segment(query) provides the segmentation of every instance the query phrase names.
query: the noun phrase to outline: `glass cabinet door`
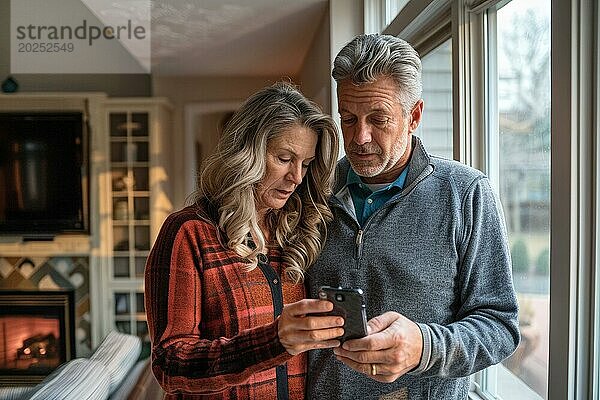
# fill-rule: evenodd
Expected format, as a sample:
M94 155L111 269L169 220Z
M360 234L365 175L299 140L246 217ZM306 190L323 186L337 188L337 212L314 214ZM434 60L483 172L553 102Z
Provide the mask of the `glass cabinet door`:
M116 113L109 113L110 139L110 151L112 190L112 212L113 258L112 279L133 278L143 278L143 270L140 266L141 259L145 259L150 248L150 213L149 190L149 150L148 113Z
M143 280L145 263L151 246L150 222L151 218L149 176L150 167L149 112L109 112L109 140L112 211L111 218L112 243L111 247L110 280L114 288L112 292L112 319L115 328L120 332L139 335L143 342L149 342L143 298Z

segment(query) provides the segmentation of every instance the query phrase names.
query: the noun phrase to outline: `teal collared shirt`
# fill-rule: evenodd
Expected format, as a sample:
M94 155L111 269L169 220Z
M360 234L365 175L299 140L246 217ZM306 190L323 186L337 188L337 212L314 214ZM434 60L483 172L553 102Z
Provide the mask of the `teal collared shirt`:
M346 180L346 186L349 190L353 201L358 222L362 226L367 219L380 207L395 195L401 191L405 182L408 170L408 165L402 172L396 180L385 187L374 192L361 180L360 176L355 173L352 168L349 169Z

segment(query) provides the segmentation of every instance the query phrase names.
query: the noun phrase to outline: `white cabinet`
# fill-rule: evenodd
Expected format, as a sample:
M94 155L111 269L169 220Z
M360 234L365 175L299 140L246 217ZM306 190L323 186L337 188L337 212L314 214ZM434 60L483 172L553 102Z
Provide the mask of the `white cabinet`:
M105 104L106 118L107 189L103 194L101 204L105 266L102 281L105 331L112 329L140 336L144 342L149 342L144 306L144 266L151 247L165 218L172 210L169 176L170 164L167 146L171 132L170 106L162 99L108 99Z

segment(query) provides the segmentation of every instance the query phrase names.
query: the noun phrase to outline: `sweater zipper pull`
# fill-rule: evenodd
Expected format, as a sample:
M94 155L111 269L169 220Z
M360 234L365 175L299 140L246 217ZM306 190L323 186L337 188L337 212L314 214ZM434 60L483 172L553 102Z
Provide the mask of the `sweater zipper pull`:
M356 258L359 259L362 257L362 253L363 241L362 239L363 235L363 230L359 229L357 233L356 240Z

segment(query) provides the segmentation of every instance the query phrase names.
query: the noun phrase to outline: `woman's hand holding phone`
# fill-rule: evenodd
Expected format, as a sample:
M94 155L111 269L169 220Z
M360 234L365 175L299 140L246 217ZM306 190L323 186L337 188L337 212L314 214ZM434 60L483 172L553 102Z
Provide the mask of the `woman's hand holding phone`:
M278 335L280 341L289 354L295 355L308 350L337 347L341 344L339 339L344 333L344 319L336 315L323 315L333 310L333 304L328 301L313 299L305 299L297 302L285 305L278 321Z

